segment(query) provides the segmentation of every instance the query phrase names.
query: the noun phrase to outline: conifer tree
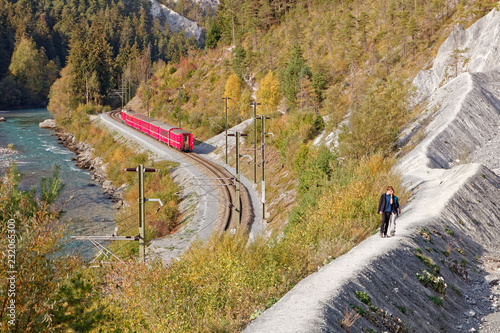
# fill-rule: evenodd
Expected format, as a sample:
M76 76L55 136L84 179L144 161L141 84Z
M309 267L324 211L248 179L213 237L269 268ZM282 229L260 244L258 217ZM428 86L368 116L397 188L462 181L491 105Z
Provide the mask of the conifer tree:
M290 58L286 67L281 73L281 86L283 91L283 95L287 98L287 103L292 109L296 107L296 98L297 94L300 90L299 82L302 77L302 79L309 78L311 74L310 70L306 63L305 59L303 57L302 50L298 43L294 43L291 53Z

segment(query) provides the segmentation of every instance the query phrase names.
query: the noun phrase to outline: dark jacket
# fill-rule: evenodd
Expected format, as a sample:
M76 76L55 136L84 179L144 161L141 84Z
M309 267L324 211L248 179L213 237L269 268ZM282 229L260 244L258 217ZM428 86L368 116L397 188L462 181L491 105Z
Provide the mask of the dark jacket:
M383 212L386 204L386 193L383 193L381 196L377 213ZM399 203L398 198L397 196L394 196L393 205L392 203L391 208L392 212L397 212L399 207Z

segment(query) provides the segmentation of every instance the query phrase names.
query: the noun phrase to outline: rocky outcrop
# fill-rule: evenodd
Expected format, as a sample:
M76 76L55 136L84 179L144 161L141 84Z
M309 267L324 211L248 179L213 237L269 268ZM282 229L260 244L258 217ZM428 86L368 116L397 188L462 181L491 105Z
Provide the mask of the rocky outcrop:
M195 22L188 19L184 17L155 0L151 0L151 11L154 16L157 17L163 16L174 31L179 31L183 30L188 37L194 36L199 42L202 36L202 28Z
M107 179L106 166L100 157L93 158L93 154L94 148L89 144L82 142L78 142L72 134L60 132L55 133L65 146L70 150L77 154L76 165L82 169L87 169L91 174L91 179L101 185L106 196L107 196L112 200L116 202L115 208L118 209L123 206L123 198L122 200L123 191L126 185L123 185L118 188L112 184L112 182Z
M440 48L431 69L420 71L413 82L420 100L425 99L438 89L453 80L461 74L467 72L473 73L489 71L500 68L500 58L498 55L500 51L500 12L494 9L487 15L479 20L466 30L458 24L447 39Z

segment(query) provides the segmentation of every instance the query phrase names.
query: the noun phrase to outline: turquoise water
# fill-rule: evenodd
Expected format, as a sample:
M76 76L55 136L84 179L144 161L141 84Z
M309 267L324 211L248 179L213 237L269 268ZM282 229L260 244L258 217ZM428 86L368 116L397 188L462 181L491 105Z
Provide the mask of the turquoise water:
M74 159L76 155L64 147L57 139L53 130L39 128L39 123L48 118L52 118L47 109L28 109L12 111L0 111L0 117L5 117L7 122L0 122L0 147L6 147L11 143L19 153L11 155L0 155L0 175L4 172L9 161L16 163L19 171L23 176L20 187L25 190L39 185L41 177L51 178L55 164L60 166L60 178L65 186L57 205L63 205L64 214L60 223L67 226L68 236L75 235L104 235L111 234L114 229L113 217L116 211L112 207L114 203L103 195L102 188L90 180L90 172L77 168ZM93 246L87 241L70 241L66 247L67 251L71 250L80 253L86 258L93 253Z

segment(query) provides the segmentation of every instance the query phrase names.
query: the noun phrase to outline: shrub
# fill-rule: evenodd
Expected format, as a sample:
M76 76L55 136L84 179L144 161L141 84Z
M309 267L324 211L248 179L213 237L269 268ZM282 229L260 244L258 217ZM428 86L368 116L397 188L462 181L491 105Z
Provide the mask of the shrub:
M359 291L355 291L355 294L358 299L363 303L367 305L370 305L371 301L371 299L367 292Z
M442 295L446 293L447 284L445 282L443 277L437 277L434 275L429 273L429 272L425 270L424 269L423 274L416 273L416 276L419 282L426 287L429 287L436 292Z
M446 226L445 225L444 230L448 235L453 236L454 236L454 232L453 230L448 227L450 226Z

